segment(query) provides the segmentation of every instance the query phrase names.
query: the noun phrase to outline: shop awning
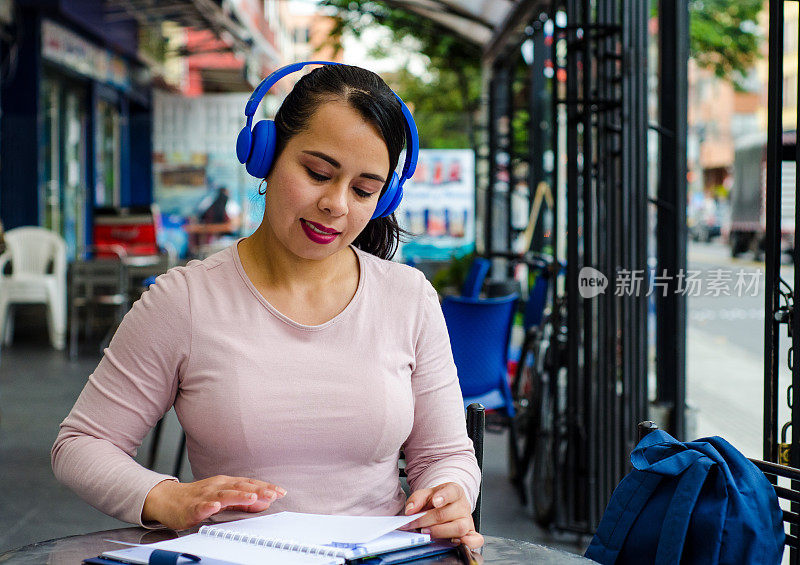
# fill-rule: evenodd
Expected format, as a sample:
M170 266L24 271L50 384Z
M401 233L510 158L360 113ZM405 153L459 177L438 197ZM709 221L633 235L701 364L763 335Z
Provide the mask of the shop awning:
M181 26L198 30L209 30L217 37L229 44L231 49L244 52L252 48L254 41L252 35L244 25L232 17L223 10L220 1L214 0L104 0L104 20L110 22L117 20L135 20L140 26L160 28L164 21L171 21Z
M410 11L435 21L476 44L484 45L490 41L496 29L502 22L505 16L517 1L515 0L388 0L387 4Z
M104 20L109 22L127 20L136 21L139 26L149 28L157 35L162 33L162 24L167 21L189 30L187 42L175 54L187 58L190 67L196 67L203 84L212 91L247 90L256 84L262 75L279 66L282 60L274 44L274 38L265 38L263 33L271 33L263 24L263 15L258 9L255 13L241 2L226 2L223 9L223 0L103 0ZM158 65L150 61L150 67Z
M495 57L511 36L518 32L520 25L524 26L537 11L544 11L551 3L545 0L387 0L387 4L404 9L429 18L437 22L463 37L483 47L485 57Z

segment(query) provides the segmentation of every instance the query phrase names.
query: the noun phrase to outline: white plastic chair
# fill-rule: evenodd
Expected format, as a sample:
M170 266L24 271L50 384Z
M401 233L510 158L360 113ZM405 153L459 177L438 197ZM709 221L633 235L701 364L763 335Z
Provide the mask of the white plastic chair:
M52 346L57 349L64 349L65 342L67 310L66 305L66 274L67 270L66 243L60 235L41 227L29 226L9 230L5 234L6 250L0 257L0 329L6 345L12 342L14 319L8 312L14 304L36 304L41 303L47 305L47 318L49 335ZM9 261L12 266L12 275L3 274Z

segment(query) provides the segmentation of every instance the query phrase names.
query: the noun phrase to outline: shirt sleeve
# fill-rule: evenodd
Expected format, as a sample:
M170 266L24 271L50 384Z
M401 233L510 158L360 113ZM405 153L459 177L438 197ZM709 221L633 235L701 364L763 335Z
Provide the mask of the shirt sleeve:
M481 477L472 442L467 435L463 401L446 325L436 292L426 279L420 318L420 328L415 349L416 363L411 376L414 401L414 424L404 447L408 480L413 491L436 486L448 482L457 483L463 488L473 509L479 492Z
M180 375L190 353L190 311L186 279L179 268L157 278L157 282L140 298L124 318L98 366L89 379L71 411L61 424L59 432L51 451L51 462L56 478L97 509L121 520L144 526L141 515L146 496L153 487L164 480L176 478L148 470L133 459L144 437L173 404L177 392Z

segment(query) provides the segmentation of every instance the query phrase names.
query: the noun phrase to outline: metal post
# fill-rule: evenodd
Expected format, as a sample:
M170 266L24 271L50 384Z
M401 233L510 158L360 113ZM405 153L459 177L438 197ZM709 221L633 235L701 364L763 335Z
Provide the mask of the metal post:
M666 273L669 282L667 296L656 296L657 327L656 332L656 351L657 399L670 405L668 431L679 439L684 439L685 423L685 371L686 299L684 294L677 291L678 275L686 272L686 197L687 71L689 30L687 0L659 0L659 39L660 45L659 118L661 127L673 134L661 137L659 167L658 201L664 203L657 211L657 274Z
M580 355L582 327L580 298L578 292L578 273L580 269L581 259L579 252L579 200L581 195L579 189L579 146L578 129L580 114L578 107L579 85L579 49L577 45L577 32L576 25L579 20L578 0L567 0L567 86L566 90L567 108L567 236L567 275L566 273L568 345L566 415L560 409L557 414L567 423L566 438L569 442L573 430L571 409L575 408L575 389L581 370ZM575 469L574 462L569 457L563 481L566 485L565 493L567 514L565 518L569 522L574 509L574 482ZM567 443L567 455L574 454L574 443L571 449ZM555 434L558 441L564 439Z
M603 449L595 449L596 473L597 488L594 494L591 515L593 523L597 523L608 499L609 485L614 484L613 468L617 453L613 421L615 412L613 402L615 397L616 353L617 301L612 288L602 295L601 322L599 344L598 375L596 387L597 395L595 426L597 436L602 439L591 443L605 443ZM615 247L620 223L610 220L617 217L618 195L622 192L616 160L609 156L620 152L618 131L622 121L618 113L611 112L602 114L598 126L601 131L598 141L598 160L599 173L604 179L606 189L602 197L598 199L598 228L603 227L598 250L598 261L609 280L613 280L617 269ZM612 99L619 86L611 81L616 74L618 62L612 55L616 53L618 43L611 35L602 40L602 50L597 63L601 74L599 81L599 95L605 99ZM599 20L607 25L616 21L616 12L611 2L603 2L600 6Z
M516 75L518 56L511 55L507 60L506 91L507 104L506 109L506 117L508 128L508 134L506 138L505 151L507 155L508 167L508 184L505 196L505 237L504 250L513 250L514 234L512 222L512 209L513 197L517 181L514 169L515 154L513 125L515 113L514 94L514 83ZM509 264L507 276L513 279L513 265ZM519 54L519 49L514 51Z
M530 67L528 108L529 118L528 128L529 134L529 147L528 162L529 166L528 185L528 199L529 209L532 209L535 195L540 183L546 180L543 165L543 157L545 150L545 111L544 96L545 92L544 65L546 55L545 40L542 22L538 21L531 23L534 58ZM543 234L542 210L546 209L547 203L543 202L533 236L531 248L539 250L542 246Z
M487 123L489 151L488 155L489 163L489 172L486 193L484 227L484 242L486 254L490 254L494 250L493 231L493 209L494 191L498 168L497 163L497 153L498 139L497 124L499 109L498 82L502 80L498 75L498 68L495 64L492 68L492 76L489 81L488 106L489 119Z
M769 31L767 127L766 202L765 265L765 315L764 362L764 457L766 461L777 462L778 426L779 328L779 322L774 318L779 306L780 248L781 217L780 213L781 187L782 120L783 36L783 0L771 0L769 4Z

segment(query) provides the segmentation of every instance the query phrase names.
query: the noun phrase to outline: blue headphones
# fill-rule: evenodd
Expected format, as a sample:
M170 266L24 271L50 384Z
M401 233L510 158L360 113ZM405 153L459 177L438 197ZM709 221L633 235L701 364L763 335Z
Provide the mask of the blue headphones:
M273 72L258 85L245 106L246 124L237 137L236 149L237 157L241 163L245 164L247 172L257 178L262 179L267 176L273 163L277 137L275 121L271 120L260 120L252 128L252 120L259 103L272 86L285 76L299 70L305 66L313 64L326 65L337 65L341 63L322 61L309 61L287 65ZM404 166L400 178L395 171L391 173L391 179L386 190L380 198L372 219L391 215L399 205L403 194L403 185L414 173L418 159L419 145L417 129L409 109L395 92L395 96L400 103L405 122L405 131L407 146Z

